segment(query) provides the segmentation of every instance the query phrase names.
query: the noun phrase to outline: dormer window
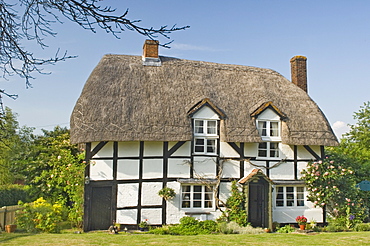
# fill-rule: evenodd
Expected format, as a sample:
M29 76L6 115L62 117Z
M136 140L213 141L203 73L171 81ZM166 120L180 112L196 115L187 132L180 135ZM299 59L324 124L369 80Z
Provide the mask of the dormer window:
M201 101L195 105L188 111L188 115L192 118L193 132L193 154L198 155L211 155L213 156L218 154L219 136L219 123L225 116L223 112L219 109L207 98L206 98Z

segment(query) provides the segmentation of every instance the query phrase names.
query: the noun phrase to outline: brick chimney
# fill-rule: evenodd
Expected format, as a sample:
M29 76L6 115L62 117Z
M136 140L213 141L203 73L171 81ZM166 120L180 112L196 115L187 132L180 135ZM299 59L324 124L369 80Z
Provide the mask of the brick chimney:
M161 61L159 57L158 52L159 41L155 40L145 40L143 47L143 56L142 54L143 65L148 66L161 66Z
M307 58L303 56L294 56L294 57L290 59L291 67L291 81L296 85L306 92L308 92L307 83L307 68L306 64Z

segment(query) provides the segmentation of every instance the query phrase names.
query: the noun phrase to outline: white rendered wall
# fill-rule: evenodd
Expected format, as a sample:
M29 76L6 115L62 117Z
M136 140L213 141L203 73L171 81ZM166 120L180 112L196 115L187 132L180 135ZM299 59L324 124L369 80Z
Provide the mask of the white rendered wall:
M171 178L190 178L190 169L191 171L190 163L190 159L168 159L168 177Z
M162 182L145 182L143 183L142 184L142 188L141 201L143 206L157 205L161 205L162 203L162 199L158 194L159 190L162 189Z
M258 115L258 119L261 120L280 120L280 116L278 115L272 110L268 108L266 109L262 112L262 113Z
M94 181L103 180L112 180L113 178L113 161L111 160L94 160L90 162L90 180Z
M119 142L118 145L118 156L121 157L135 157L139 156L139 151L140 143L136 141L132 141L134 142Z
M137 206L138 204L138 196L139 184L135 183L133 184L130 183L126 184L118 184L117 191L117 206L118 208L123 207Z
M117 163L117 180L123 180L138 179L139 177L139 160L118 160Z
M116 217L116 222L122 224L137 224L137 210L135 209L127 209L123 210L117 210Z
M144 159L143 162L143 178L146 179L162 178L163 176L163 159Z
M217 158L215 157L194 157L193 170L194 168L194 175L195 177L206 178L215 178L216 176L216 164Z
M212 119L217 120L221 119L219 117L213 110L206 106L204 106L193 115L193 118L196 119Z

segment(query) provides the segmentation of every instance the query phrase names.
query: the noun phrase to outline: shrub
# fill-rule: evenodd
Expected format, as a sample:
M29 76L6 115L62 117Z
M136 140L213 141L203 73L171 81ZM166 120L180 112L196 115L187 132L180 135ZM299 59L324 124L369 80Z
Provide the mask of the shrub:
M290 225L285 225L284 227L278 228L276 232L281 233L290 233L295 231L295 228Z
M220 227L222 227L222 231L220 232L227 234L256 234L265 233L265 231L261 228L255 228L250 225L244 226L244 227L233 221L232 222L226 223L225 223Z
M353 229L355 230L353 231L370 231L370 223L359 223L361 224L356 224Z
M164 226L162 228L158 228L150 229L149 233L165 235L163 234L180 235L189 235L208 234L216 232L218 229L217 223L216 222L211 220L201 221L196 220L194 217L184 217L180 219L180 224L176 225Z
M29 188L28 186L16 185L4 185L0 186L0 198L1 196L0 203L0 207L5 206L17 205L19 201L25 202L29 202L30 201L29 196Z
M38 198L34 203L27 203L23 204L23 209L17 212L16 219L19 226L29 232L39 232L58 233L60 230L60 224L63 220L62 217L63 213L63 209L61 205L57 203L53 204L49 203L42 198Z

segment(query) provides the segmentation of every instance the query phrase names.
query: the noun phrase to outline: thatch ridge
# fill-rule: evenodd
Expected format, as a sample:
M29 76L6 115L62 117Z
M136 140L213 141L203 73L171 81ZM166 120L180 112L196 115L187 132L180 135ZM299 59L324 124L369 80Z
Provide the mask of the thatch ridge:
M222 126L222 141L235 142L261 142L253 119L250 115L263 104L270 101L280 110L286 114L287 120L283 124L283 134L282 139L284 143L300 145L336 145L337 141L328 122L318 107L305 92L273 70L239 65L230 65L198 61L193 61L161 56L162 66L157 67L143 66L140 56L117 55L105 55L90 75L76 104L71 117L71 142L76 143L99 141L186 141L192 139L191 121L186 113L199 102L207 98L227 115Z

